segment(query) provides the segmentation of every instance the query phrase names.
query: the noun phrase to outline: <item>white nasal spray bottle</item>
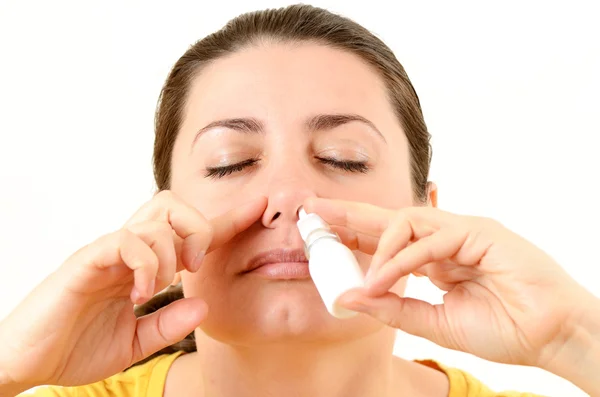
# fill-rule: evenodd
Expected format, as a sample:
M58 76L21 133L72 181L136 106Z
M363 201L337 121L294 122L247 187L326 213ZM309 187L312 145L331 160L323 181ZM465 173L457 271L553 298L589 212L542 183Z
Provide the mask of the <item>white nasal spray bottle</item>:
M362 287L364 283L364 275L352 251L342 243L337 234L332 231L327 223L318 215L313 213L308 214L301 207L298 213L299 218L297 225L305 245L305 250L309 263L309 271L319 293L329 313L339 319L352 317L358 313L339 306L336 301L345 292L353 288Z

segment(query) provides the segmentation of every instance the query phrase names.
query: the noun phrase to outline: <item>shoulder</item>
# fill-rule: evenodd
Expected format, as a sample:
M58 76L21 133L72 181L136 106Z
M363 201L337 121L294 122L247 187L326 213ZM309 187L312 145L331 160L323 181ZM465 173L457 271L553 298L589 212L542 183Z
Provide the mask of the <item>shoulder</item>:
M439 371L445 374L449 381L449 392L448 397L535 397L543 397L529 393L523 393L512 391L495 392L489 388L483 383L467 372L459 369L447 367L432 360L418 360L417 363Z
M21 397L96 397L162 397L168 372L173 362L184 352L179 352L172 354L159 356L142 364L131 367L126 370L101 381L86 385L71 387L66 387L48 386L42 387L18 396Z

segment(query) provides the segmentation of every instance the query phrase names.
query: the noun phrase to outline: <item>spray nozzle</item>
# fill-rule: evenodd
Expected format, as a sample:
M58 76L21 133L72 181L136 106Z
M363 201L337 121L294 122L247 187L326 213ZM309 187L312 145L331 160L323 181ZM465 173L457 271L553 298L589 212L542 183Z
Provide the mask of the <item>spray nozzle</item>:
M298 218L301 219L305 218L307 215L306 211L304 209L302 205L298 210Z

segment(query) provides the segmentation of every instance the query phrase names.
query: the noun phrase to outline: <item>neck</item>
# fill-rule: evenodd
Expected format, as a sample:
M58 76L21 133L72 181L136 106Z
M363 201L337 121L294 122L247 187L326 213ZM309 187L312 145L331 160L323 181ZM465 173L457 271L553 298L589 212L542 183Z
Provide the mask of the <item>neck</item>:
M197 332L198 352L194 358L197 362L192 367L201 368L203 381L201 387L205 391L202 395L206 397L288 395L320 397L389 396L393 390L396 394L403 388L398 377L393 376L397 364L393 357L394 330L385 327L376 333L359 339L337 344L292 344L288 343L247 347L224 344Z

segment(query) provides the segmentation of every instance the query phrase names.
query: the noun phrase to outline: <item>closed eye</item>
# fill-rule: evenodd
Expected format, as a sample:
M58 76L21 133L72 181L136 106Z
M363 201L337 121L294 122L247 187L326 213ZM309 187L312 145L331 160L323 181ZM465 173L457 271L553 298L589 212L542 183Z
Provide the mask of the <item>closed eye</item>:
M210 178L217 179L225 177L237 172L240 172L247 168L255 165L260 160L252 158L253 159L248 159L241 162L225 166L211 167L206 167L205 177ZM348 172L361 173L365 173L369 171L369 168L365 161L347 160L343 160L325 157L314 157L323 164L336 169Z
M365 161L347 160L342 160L333 158L323 157L316 157L321 163L334 168L349 172L365 173L369 171L369 168Z
M248 167L255 165L258 161L258 159L251 158L253 159L248 159L241 162L229 165L216 167L207 167L206 170L205 177L210 178L216 179L224 177L243 170Z

